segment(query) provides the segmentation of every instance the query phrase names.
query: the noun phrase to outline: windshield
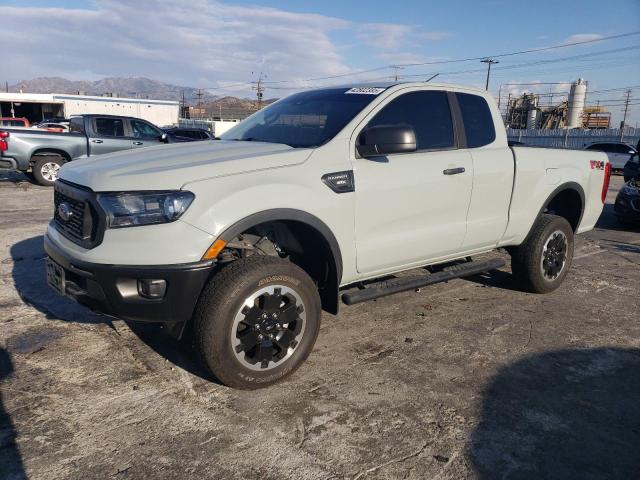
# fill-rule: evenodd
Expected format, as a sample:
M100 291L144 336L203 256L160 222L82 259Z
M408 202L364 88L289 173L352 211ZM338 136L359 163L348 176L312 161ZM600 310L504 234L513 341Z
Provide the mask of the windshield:
M219 137L223 140L261 141L286 144L295 148L317 147L325 143L335 136L347 123L379 94L384 89L358 89L336 88L298 93L287 97L257 112Z

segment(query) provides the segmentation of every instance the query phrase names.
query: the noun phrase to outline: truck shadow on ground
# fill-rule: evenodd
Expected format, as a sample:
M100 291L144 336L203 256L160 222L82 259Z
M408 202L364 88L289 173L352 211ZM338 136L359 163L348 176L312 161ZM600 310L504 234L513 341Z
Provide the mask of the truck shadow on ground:
M470 438L467 450L481 479L502 478L533 479L631 479L640 476L640 409L637 402L640 397L640 349L602 348L596 349L554 351L525 358L500 370L485 390L481 419Z
M56 293L47 285L44 260L45 256L43 244L43 236L37 236L14 244L10 250L13 263L12 275L15 287L23 302L43 313L48 319L87 324L104 324L117 331L114 321L119 325L126 324L137 337L157 353L178 367L209 381L216 381L200 365L190 345L188 331L185 339L179 341L175 339L156 325L152 324L148 325L122 321L94 313L70 299L62 297Z
M605 230L609 230L625 232L640 232L640 224L636 225L630 224L622 224L618 219L614 212L614 205L607 202L604 206L603 211L594 228Z
M4 409L4 404L1 390L0 393L0 472L2 472L2 478L21 480L27 478L24 469L21 455L16 444L17 433L13 425L9 416ZM0 347L0 382L2 382L12 374L13 370L13 365L9 353Z

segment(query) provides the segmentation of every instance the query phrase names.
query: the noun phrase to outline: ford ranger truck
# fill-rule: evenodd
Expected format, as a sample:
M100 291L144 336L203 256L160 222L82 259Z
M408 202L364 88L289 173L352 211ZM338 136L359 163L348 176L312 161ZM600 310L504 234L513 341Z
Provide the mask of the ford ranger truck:
M60 167L67 162L92 156L150 146L156 146L170 141L167 135L157 127L142 119L129 117L106 115L83 115L70 118L69 132L56 132L34 129L11 129L0 127L0 137L4 142L0 152L0 170L16 170L26 173L42 186L52 186L57 178Z
M205 367L227 386L250 389L272 384L292 373L309 356L319 331L322 310L337 314L340 301L349 304L502 267L503 257L473 262L472 257L501 247L510 253L513 280L530 292L545 293L558 289L571 265L575 235L592 229L601 213L611 170L604 153L508 146L501 115L489 93L470 88L422 83L398 83L325 88L293 94L264 108L222 135L221 140L141 149L63 165L55 189L55 209L45 237L47 281L56 291L107 315L131 321L162 323L177 338L187 331ZM422 266L419 273L382 281L375 280Z

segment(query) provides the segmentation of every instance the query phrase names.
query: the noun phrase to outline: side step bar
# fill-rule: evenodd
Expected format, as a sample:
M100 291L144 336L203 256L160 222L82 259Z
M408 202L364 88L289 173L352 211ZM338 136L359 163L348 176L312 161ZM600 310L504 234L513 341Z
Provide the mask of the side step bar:
M447 281L459 278L478 274L503 267L505 263L504 259L497 258L482 262L473 261L448 267L444 270L433 274L407 277L401 277L373 284L363 289L351 292L344 293L341 298L345 304L351 305L370 300Z

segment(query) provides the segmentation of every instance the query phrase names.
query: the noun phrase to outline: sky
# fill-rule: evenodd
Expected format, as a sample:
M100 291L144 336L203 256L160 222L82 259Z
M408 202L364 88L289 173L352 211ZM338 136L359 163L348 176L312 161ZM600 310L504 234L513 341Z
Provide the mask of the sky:
M250 1L182 0L0 0L2 63L0 81L12 83L41 76L57 76L75 80L96 80L107 76L148 77L158 81L206 89L217 95L252 96L251 83L263 75L266 98L279 97L304 88L362 81L388 81L397 75L403 80L421 80L438 73L437 81L485 87L486 67L477 58L589 40L640 31L640 0L578 1L427 0L365 1L256 0ZM580 77L589 81L588 103L608 106L616 123L621 120L626 87L632 87L628 124L640 123L640 34L527 54L497 57L500 63L492 67L490 90L504 102L508 95L529 91L543 93L542 102L561 100L569 87L567 83ZM398 68L390 66L432 62ZM475 60L451 62L471 57Z

